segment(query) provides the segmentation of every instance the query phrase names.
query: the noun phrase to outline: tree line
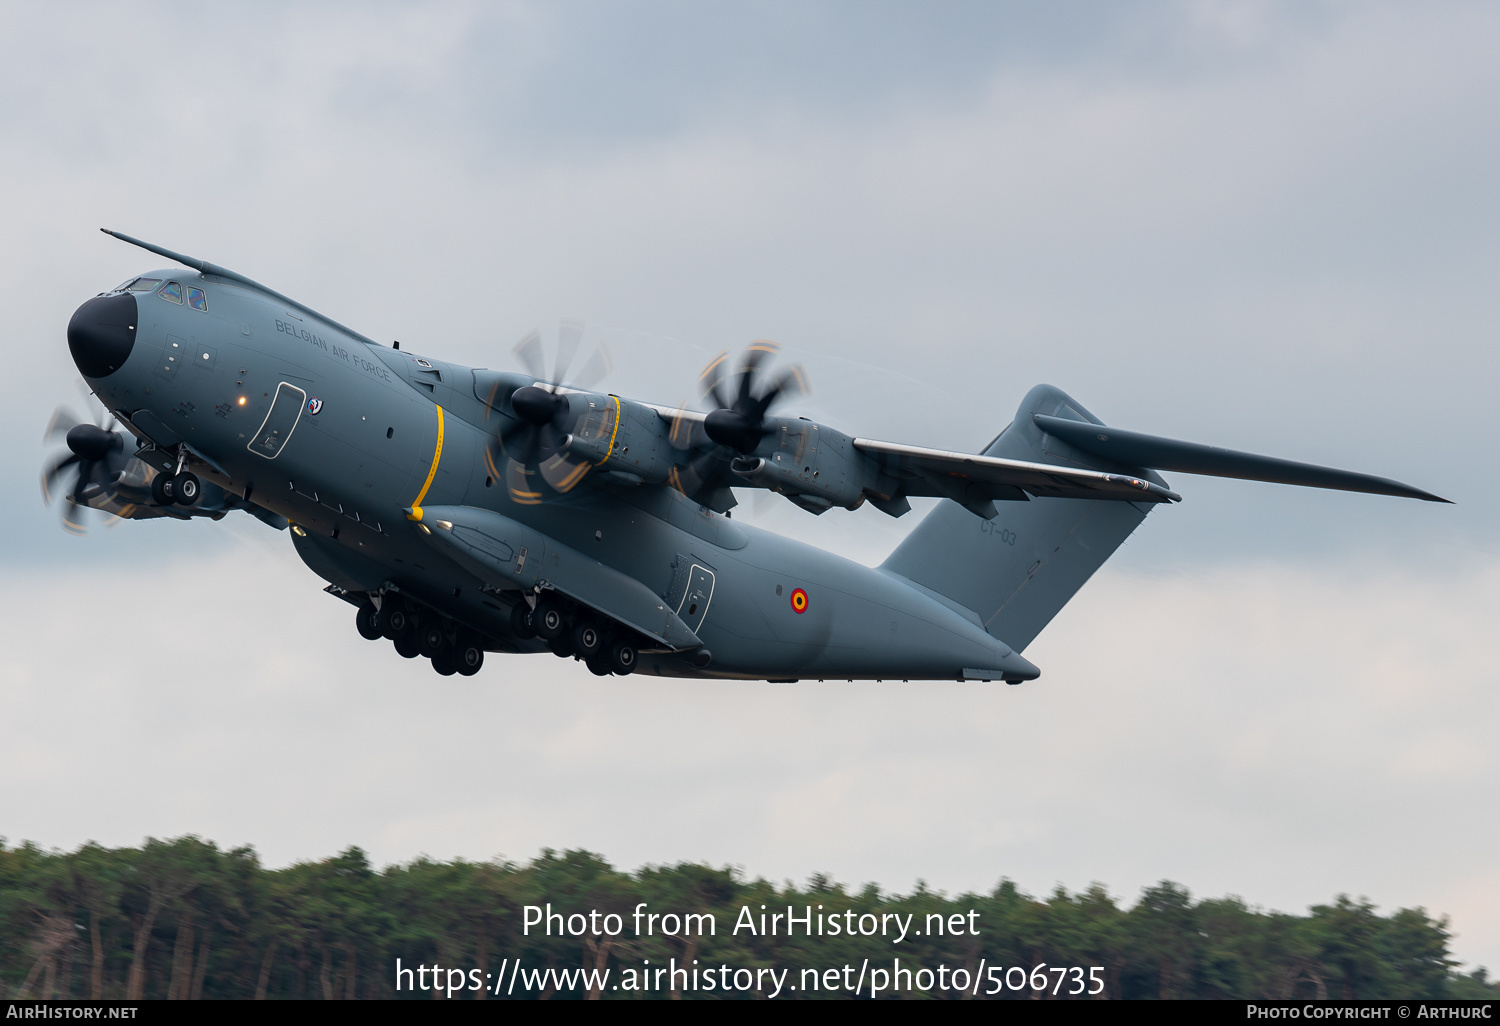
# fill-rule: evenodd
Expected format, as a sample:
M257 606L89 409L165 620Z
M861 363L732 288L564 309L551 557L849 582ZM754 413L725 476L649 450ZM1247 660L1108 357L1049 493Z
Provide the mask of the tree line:
M446 997L446 991L396 989L395 964L478 970L477 980L505 965L594 970L671 964L803 970L862 964L890 965L893 955L912 968L1021 967L1020 981L1037 965L1099 967L1103 998L1500 998L1483 969L1459 976L1449 955L1447 923L1417 907L1381 915L1371 903L1342 896L1301 916L1261 910L1233 897L1195 901L1185 888L1164 880L1127 907L1098 886L1033 898L1005 879L989 894L944 895L920 885L909 895L886 894L872 884L853 891L820 874L801 886L749 879L734 869L687 863L622 872L589 851L545 851L528 863L418 860L377 870L358 847L324 860L268 870L249 846L230 849L190 836L119 849L86 844L71 853L0 843L0 996L44 998L206 999ZM979 931L911 936L894 946L890 936L731 933L743 908L819 908L828 914L911 915L916 923L975 912ZM525 931L526 907L551 903L554 912L617 915L615 934ZM655 913L711 913L718 927L712 935L635 935L631 917L642 901ZM576 987L527 991L528 998L619 997L615 991ZM1022 985L993 995L1011 999L1067 997ZM654 997L736 996L667 988ZM963 993L907 990L905 997L959 998ZM452 997L494 998L487 990L463 990Z

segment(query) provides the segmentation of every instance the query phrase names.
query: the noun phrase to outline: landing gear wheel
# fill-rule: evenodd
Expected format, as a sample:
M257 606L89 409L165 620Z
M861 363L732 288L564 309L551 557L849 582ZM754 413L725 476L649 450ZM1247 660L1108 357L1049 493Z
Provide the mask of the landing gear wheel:
M406 631L394 638L394 647L397 653L404 658L413 659L421 655L419 642L413 631Z
M451 676L458 670L451 651L445 651L439 655L432 657L431 662L434 670L442 676Z
M560 606L548 599L541 599L532 613L530 619L531 625L538 636L545 640L550 641L562 638L567 628L566 619Z
M603 643L603 635L597 625L589 618L580 618L569 633L569 639L575 652L586 660L593 658L601 650Z
M512 634L521 640L529 640L536 637L537 633L533 627L531 619L532 611L525 601L521 600L512 608L510 616L510 627Z
M411 617L405 610L393 605L381 611L377 621L384 637L393 641L410 631L411 623Z
M596 655L596 656L587 660L586 665L591 672L598 676L607 676L611 674L611 670L607 663L606 659Z
M429 658L437 658L448 648L446 635L440 624L430 622L422 624L419 629L418 638L421 654Z
M360 635L367 640L379 640L382 636L382 632L375 619L377 612L373 606L366 605L359 608L356 618L356 626Z
M635 646L625 641L617 641L609 647L607 658L608 666L612 672L621 675L627 675L633 672L638 662L638 653Z
M174 476L172 488L176 503L185 506L191 506L195 504L201 495L201 485L198 478L190 472L185 471Z
M474 640L466 640L454 649L452 654L458 673L464 676L472 676L477 673L484 663L484 651L480 643Z
M574 654L570 644L566 638L561 637L547 642L549 650L559 657L566 658L573 656Z
M153 501L157 506L167 506L175 503L175 494L172 475L164 473L158 473L153 480L151 488Z

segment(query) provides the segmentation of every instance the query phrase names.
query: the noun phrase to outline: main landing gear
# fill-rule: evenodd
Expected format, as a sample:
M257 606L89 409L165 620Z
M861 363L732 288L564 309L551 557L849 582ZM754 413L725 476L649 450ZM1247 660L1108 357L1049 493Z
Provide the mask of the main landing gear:
M388 595L378 611L373 604L361 605L356 617L356 627L361 636L369 640L388 639L402 658L427 657L435 671L444 676L458 675L473 676L483 666L485 652L484 640L480 635L430 610L421 609Z
M523 601L516 603L511 612L511 630L521 641L539 637L555 655L563 658L572 657L584 662L591 672L599 676L631 674L637 667L639 652L631 632L618 624L602 623L590 612L579 607L568 607L551 595L545 595L531 608Z
M481 669L485 656L484 636L400 594L386 593L378 609L373 602L365 602L357 609L356 629L365 640L389 640L399 655L406 659L426 658L438 674L472 676ZM632 674L638 666L639 650L634 632L620 624L597 617L586 608L569 604L551 595L542 596L534 609L524 601L517 602L510 612L510 633L521 641L540 638L555 655L582 660L591 672L600 676Z

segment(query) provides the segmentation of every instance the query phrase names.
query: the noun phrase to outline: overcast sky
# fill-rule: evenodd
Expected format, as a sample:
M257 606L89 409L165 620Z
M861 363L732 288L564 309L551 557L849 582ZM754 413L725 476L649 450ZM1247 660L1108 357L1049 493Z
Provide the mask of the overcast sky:
M1500 968L1499 679L1491 649L1500 600L1493 414L1500 259L1500 8L1481 3L555 4L0 6L0 277L5 281L9 400L0 407L6 517L0 602L0 835L63 847L188 832L256 847L275 865L362 844L377 858L531 856L541 847L589 846L624 866L689 858L742 865L749 874L984 890L1006 875L1034 892L1101 881L1126 901L1159 877L1291 912L1343 892L1451 916L1459 958ZM679 403L708 355L760 336L779 340L811 369L816 394L793 409L872 436L972 450L994 435L1036 381L1062 386L1110 424L1392 476L1456 500L1456 506L1168 475L1185 503L1158 511L1026 653L1044 672L1035 685L728 685L599 680L552 657L494 658L475 680L444 679L356 637L347 606L325 597L286 539L254 523L133 524L66 537L36 490L41 430L58 402L82 409L63 328L81 300L161 261L98 234L104 225L235 268L378 338L449 360L511 368L514 340L571 315L616 354L615 392ZM914 524L869 510L815 518L776 501L745 512L762 523L874 563Z

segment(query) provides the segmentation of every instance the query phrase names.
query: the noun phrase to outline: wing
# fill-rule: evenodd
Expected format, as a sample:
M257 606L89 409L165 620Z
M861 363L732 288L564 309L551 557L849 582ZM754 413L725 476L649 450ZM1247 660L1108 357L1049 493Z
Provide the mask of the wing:
M1025 500L1032 496L1107 499L1154 503L1181 501L1178 494L1144 479L1105 472L934 449L868 439L855 438L853 447L878 461L883 472L901 481L905 495L923 495L953 498L962 503L990 500Z

